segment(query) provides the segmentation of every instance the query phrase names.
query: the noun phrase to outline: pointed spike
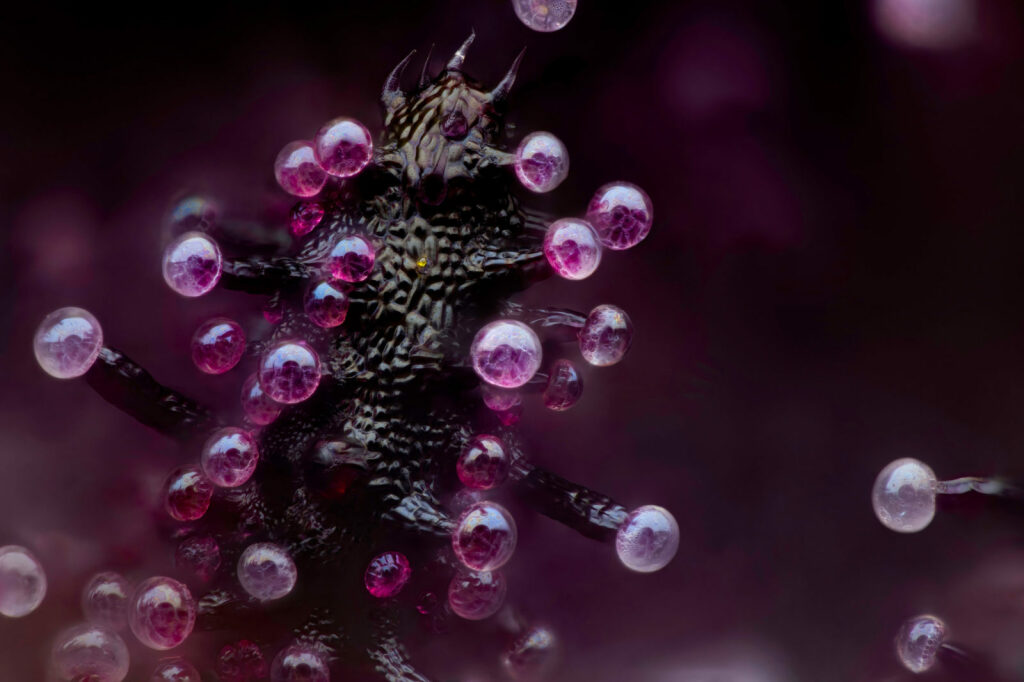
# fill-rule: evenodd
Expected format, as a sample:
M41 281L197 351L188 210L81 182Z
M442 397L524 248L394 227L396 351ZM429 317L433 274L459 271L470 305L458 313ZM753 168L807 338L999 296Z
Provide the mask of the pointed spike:
M475 30L474 28L469 36L451 58L446 67L447 70L460 70L463 64L469 48L475 39Z
M519 67L526 50L525 46L516 57L507 73L490 94L491 101L495 103L504 101L507 97L515 81Z
M383 103L387 109L391 110L398 106L404 98L404 93L400 86L400 79L405 69L415 53L415 48L395 67L386 80L381 97Z
M432 54L435 45L433 43L428 51L428 52L422 68L419 84L419 88L422 89L428 85L431 78L429 73Z

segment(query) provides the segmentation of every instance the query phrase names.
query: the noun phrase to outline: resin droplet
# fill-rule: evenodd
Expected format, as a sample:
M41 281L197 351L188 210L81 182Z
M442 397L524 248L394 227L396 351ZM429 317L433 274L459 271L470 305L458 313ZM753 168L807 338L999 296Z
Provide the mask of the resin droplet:
M944 623L939 619L930 615L922 615L907 620L902 626L896 638L896 649L898 658L905 667L915 673L920 673L928 670L934 665L937 654L945 638L946 630Z
M330 283L323 281L314 284L309 288L304 298L304 309L307 315L314 324L324 328L333 328L343 323L347 315L349 300L346 292Z
M41 564L30 551L23 547L15 545L0 547L0 614L13 618L23 617L34 611L42 602L47 592L47 580Z
M552 366L548 383L543 394L543 402L546 407L554 411L563 411L569 409L578 402L582 394L583 388L582 377L573 363L565 359L559 359Z
M548 262L557 275L572 280L583 280L595 272L601 261L601 245L595 230L585 221L573 218L564 218L556 221L549 226L544 239L543 249Z
M517 541L517 530L514 520L509 512L499 504L487 500L470 506L459 516L452 537L452 543L454 551L459 560L468 568L479 571L490 571L500 568L512 557Z
M523 323L512 320L500 320L486 325L475 335L470 351L470 357L474 370L485 381L498 387L513 388L521 386L529 381L539 369L542 358L541 342L535 332Z
M316 352L303 341L284 341L272 346L261 359L257 375L259 385L266 396L279 403L292 404L304 401L314 393L320 381L320 361Z
M367 279L372 271L375 261L375 250L370 241L361 235L350 234L341 238L333 248L328 257L328 268L333 277L350 283L361 282Z
M101 626L84 624L67 629L59 635L52 650L52 669L58 680L69 682L121 682L127 676L130 662L129 652L123 639L114 632Z
M322 220L325 213L323 206L316 202L300 202L293 207L291 211L289 224L292 234L297 237L301 237L306 235L319 225Z
M189 662L180 658L159 663L152 673L149 682L201 682L201 678L197 669Z
M277 182L285 192L300 197L312 197L321 191L327 180L327 175L316 158L312 144L307 141L293 141L284 146L276 157L274 164L274 172Z
M102 347L103 341L103 332L97 319L86 310L75 307L65 307L52 312L44 318L37 330L34 339L34 351L38 364L48 374L56 378L64 379L82 376L92 367Z
M935 500L938 481L932 469L922 462L909 458L902 458L892 462L881 471L876 479L872 493L872 504L876 515L883 525L892 530L905 533L918 532L928 526L934 517L936 505Z
M142 644L155 650L167 650L180 645L191 633L194 627L196 618L196 604L187 586L168 577L153 577L141 583L135 591L129 616L129 622L133 633Z
M391 597L399 593L411 577L411 568L408 560L401 552L389 551L378 555L372 559L367 568L364 577L364 581L366 588L372 596L379 598L386 598Z
M463 449L457 462L457 474L460 481L469 488L484 490L493 488L504 482L508 476L511 464L511 460L503 442L495 436L483 434L472 437Z
M241 394L241 404L246 417L255 424L263 426L272 422L281 414L282 406L267 396L260 387L256 374L251 374L243 384Z
M603 186L596 192L589 205L586 218L594 228L605 246L614 250L623 250L634 246L642 241L650 231L653 221L653 205L647 194L637 186L624 182L615 182Z
M191 341L191 352L193 361L197 368L205 373L216 375L224 373L236 366L244 354L246 341L245 333L238 323L228 318L218 317L205 322L198 327Z
M513 7L518 17L525 25L533 30L541 32L551 32L559 30L569 23L575 13L577 5L577 0L512 0Z
M330 678L329 668L323 655L311 646L300 644L295 644L284 649L275 657L271 669L271 682L329 682Z
M214 485L228 488L240 486L247 482L255 471L258 460L258 449L256 441L248 431L234 427L227 427L217 431L206 441L201 454L201 465L205 474Z
M553 668L556 660L557 648L557 639L551 629L543 626L536 626L527 630L515 640L506 651L502 658L502 664L507 673L515 680L519 680L525 682L543 679Z
M296 584L297 570L293 560L284 548L272 543L258 543L249 546L242 554L237 564L237 576L242 586L251 596L262 601L279 599L290 593Z
M216 243L203 233L190 232L177 237L165 250L163 258L163 275L168 286L178 294L188 297L197 297L207 293L215 287L222 274L222 256Z
M261 651L257 645L248 640L241 640L233 644L225 645L219 653L216 666L217 677L220 682L254 682L266 679L267 673L267 664Z
M620 362L629 349L633 335L632 323L625 311L613 305L599 305L590 312L584 325L579 334L579 346L582 355L587 362L596 366L609 366Z
M678 549L680 533L676 520L669 511L659 506L647 505L631 511L616 534L616 551L620 560L626 567L638 572L648 573L660 570L672 560Z
M503 574L499 571L484 572L465 570L459 570L449 584L448 599L453 612L460 617L469 620L481 620L489 617L497 612L503 604L507 591L507 583Z
M170 516L179 521L192 521L202 517L209 507L213 492L213 485L196 466L176 469L168 478L165 489L165 508Z
M517 177L524 187L534 192L545 193L554 189L564 181L569 171L569 156L566 147L557 137L548 132L539 131L528 134L520 143L515 154L514 169Z
M372 158L373 148L371 135L367 128L357 121L346 117L339 117L324 124L317 133L314 139L314 145L317 161L328 174L338 177L351 177L361 172Z
M128 582L122 575L112 572L103 572L94 576L84 587L82 597L82 609L86 619L91 623L117 631L124 629L128 623L129 598L132 593Z
M211 580L215 574L221 563L220 548L214 538L206 536L195 536L186 539L179 544L175 552L175 566L192 572L204 582Z

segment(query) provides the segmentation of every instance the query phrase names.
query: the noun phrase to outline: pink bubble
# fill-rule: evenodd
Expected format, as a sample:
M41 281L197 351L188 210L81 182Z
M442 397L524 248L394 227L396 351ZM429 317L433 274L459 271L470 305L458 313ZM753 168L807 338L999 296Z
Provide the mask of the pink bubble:
M583 280L595 272L600 263L602 252L600 240L592 227L586 221L573 218L565 218L556 221L549 226L544 239L543 249L548 262L559 276L572 280Z
M579 334L579 347L582 355L587 362L596 366L610 366L621 361L629 349L632 341L633 331L631 320L622 309L611 305L599 305L590 312L584 325Z
M373 269L376 257L375 250L370 241L361 235L350 234L342 237L332 249L328 257L328 268L333 277L350 283L361 282L368 278Z
M508 476L511 465L511 459L503 442L497 437L485 434L473 436L463 449L457 461L457 475L461 482L469 488L484 490L493 488L501 484Z
M128 675L130 660L128 648L122 638L112 631L104 627L91 624L82 624L64 631L58 636L51 653L52 670L57 679L63 682L80 682L85 679L91 682L121 682Z
M89 622L116 631L124 629L128 622L129 600L132 592L128 581L118 573L104 572L94 576L84 587L81 601L83 613Z
M304 309L307 315L314 324L324 328L333 328L343 323L347 315L349 300L347 293L342 289L326 281L320 281L310 286L303 299Z
M327 180L327 175L317 161L312 144L307 141L293 141L284 146L276 157L274 164L274 172L277 182L285 192L300 197L311 197L320 192Z
M186 660L181 658L176 658L171 660L162 662L157 665L152 674L149 682L201 682L201 678L197 669L190 663Z
M330 682L330 671L325 657L313 647L303 644L294 644L282 650L275 658L271 667L271 682Z
M265 601L280 599L291 592L297 582L297 569L291 557L283 547L272 543L255 543L246 548L238 560L237 569L237 576L244 590L258 600Z
M614 250L622 250L630 248L641 242L649 234L653 221L653 205L649 197L642 189L630 183L620 181L607 184L598 189L589 204L586 218L596 231L603 245Z
M282 341L271 347L261 358L257 374L258 384L266 396L279 403L294 404L308 399L315 391L320 381L320 361L316 352L305 341Z
M293 207L290 213L289 227L293 235L297 237L302 237L309 233L319 225L324 217L325 211L322 205L318 202L306 201L297 204Z
M234 427L225 427L212 434L203 447L201 455L201 465L205 474L214 485L230 488L237 487L247 482L255 471L259 456L257 444L250 432Z
M548 383L543 394L543 404L549 409L555 411L564 411L576 404L582 395L583 387L582 377L576 367L571 361L564 359L559 359L552 366Z
M252 423L263 426L272 422L280 415L282 409L281 405L270 398L260 388L256 374L251 374L243 384L241 392L241 405L246 416Z
M47 579L42 566L33 554L26 548L15 545L0 546L0 614L10 618L20 618L36 610L42 602L47 592Z
M372 138L367 128L354 119L339 117L324 124L317 133L314 139L314 148L317 160L322 168L329 174L336 177L351 177L361 172L371 160L373 152Z
M513 320L500 320L486 325L475 335L470 351L470 358L474 369L480 378L493 385L505 388L516 388L528 382L541 366L542 350L539 338L526 324Z
M167 246L163 258L163 276L169 287L177 293L186 297L196 297L206 294L216 286L222 274L222 256L216 243L205 234L198 232L188 232L178 237Z
M378 555L371 560L364 574L364 583L369 593L376 598L386 598L394 596L399 593L409 580L412 572L408 559L401 552L389 551Z
M103 344L103 334L101 326L94 316L86 310L75 307L66 307L57 310L46 316L37 329L33 344L35 356L40 367L49 375L61 379L74 378L84 375L96 361Z
M515 12L524 25L537 32L552 32L560 29L567 25L574 15L577 7L577 0L512 0Z
M197 467L186 467L175 470L168 478L165 487L165 507L169 515L177 521L191 521L201 518L206 512L209 507L213 492L213 486Z
M453 612L460 617L469 620L482 620L495 614L502 607L507 591L507 582L503 574L499 571L482 572L466 570L459 570L449 584L448 599Z
M565 145L555 136L548 132L538 131L529 134L520 143L515 153L514 168L517 177L524 187L534 192L545 193L553 190L565 180L569 171L569 156Z
M238 323L226 317L219 317L208 320L199 326L193 336L191 343L191 353L194 364L204 373L215 375L224 373L236 366L244 354L246 343L245 333Z
M631 511L616 534L616 551L620 560L626 567L638 572L653 572L659 570L668 564L677 552L680 534L676 520L668 510L655 505L646 505Z
M497 503L486 501L481 501L468 507L459 517L452 535L452 545L457 558L468 568L479 571L489 571L501 568L511 557L517 544L517 531L514 519L506 509Z
M133 596L129 619L132 632L143 645L156 650L167 650L180 645L191 633L194 627L196 618L196 604L187 586L168 577L154 577L146 580L139 585Z

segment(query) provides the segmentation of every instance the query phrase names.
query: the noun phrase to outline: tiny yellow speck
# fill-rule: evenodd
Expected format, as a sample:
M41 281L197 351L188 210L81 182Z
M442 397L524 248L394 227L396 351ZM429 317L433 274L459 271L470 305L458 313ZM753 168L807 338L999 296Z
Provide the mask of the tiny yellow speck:
M417 267L423 269L421 268L425 268L428 264L428 259L425 257L421 257L416 263Z

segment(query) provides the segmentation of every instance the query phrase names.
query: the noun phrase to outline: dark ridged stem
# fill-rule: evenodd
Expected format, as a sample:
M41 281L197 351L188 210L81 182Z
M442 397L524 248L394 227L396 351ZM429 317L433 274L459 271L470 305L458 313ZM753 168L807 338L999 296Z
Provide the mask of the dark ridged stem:
M574 341L578 338L579 330L585 325L587 315L570 309L553 307L530 307L507 301L503 304L501 312L503 316L518 320L543 333L545 337L565 342Z
M520 463L519 477L515 484L515 493L525 502L540 513L562 523L587 537L606 542L613 541L619 527L625 521L628 510L607 496L567 480L543 469Z
M224 259L223 272L220 283L223 288L257 294L273 294L282 288L302 282L312 274L311 266L293 258L284 257Z

